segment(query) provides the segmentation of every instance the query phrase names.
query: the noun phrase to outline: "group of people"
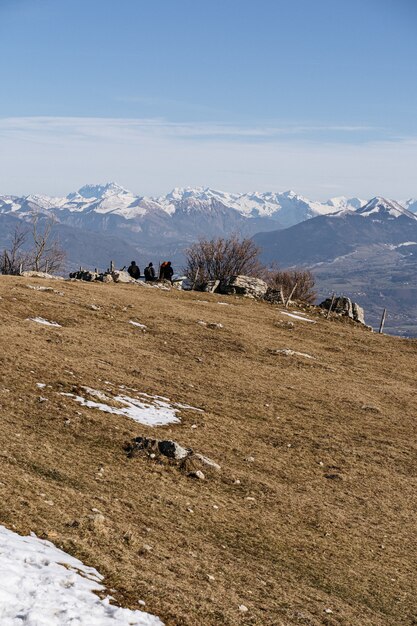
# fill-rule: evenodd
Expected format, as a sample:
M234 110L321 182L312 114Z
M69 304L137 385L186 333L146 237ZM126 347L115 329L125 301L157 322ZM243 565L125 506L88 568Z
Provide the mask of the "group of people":
M153 282L157 280L167 280L171 282L174 272L170 261L164 261L160 266L158 276L157 278L156 274L155 269L152 262L149 262L148 266L144 270L144 276L145 282ZM131 261L131 263L127 270L130 276L136 280L138 280L141 278L141 274L139 266L137 265L135 261Z

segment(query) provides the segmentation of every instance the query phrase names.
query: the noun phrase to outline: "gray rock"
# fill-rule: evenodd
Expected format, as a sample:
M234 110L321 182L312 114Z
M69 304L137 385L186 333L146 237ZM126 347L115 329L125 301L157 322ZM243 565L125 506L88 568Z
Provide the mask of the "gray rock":
M356 302L352 302L350 298L343 296L335 298L332 307L332 299L330 297L319 304L320 308L329 310L331 306L331 311L338 314L349 317L351 319L360 323L365 324L364 314L364 310Z
M162 441L159 441L158 446L159 452L163 455L176 460L181 460L187 457L192 451L191 449L185 448L181 446L176 442L171 440L166 440Z
M187 475L193 478L196 478L204 481L205 477L204 473L200 470L196 470L196 471L191 472Z
M268 290L268 286L266 282L258 278L240 275L233 276L228 279L221 282L218 288L219 292L227 295L230 294L236 294L248 297L260 299L264 298Z
M138 283L135 279L131 277L127 271L121 270L117 270L112 272L112 277L115 283Z
M267 291L264 297L264 300L274 304L285 304L283 297L283 294L281 289L274 289L270 287L268 287Z

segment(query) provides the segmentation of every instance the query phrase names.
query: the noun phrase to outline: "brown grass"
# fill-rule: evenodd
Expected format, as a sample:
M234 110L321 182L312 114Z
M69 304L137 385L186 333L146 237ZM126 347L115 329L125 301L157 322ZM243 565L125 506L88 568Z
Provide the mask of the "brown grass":
M63 283L0 276L0 456L0 523L21 533L33 531L103 572L112 595L123 605L140 609L139 598L168 625L260 625L395 626L417 624L416 541L416 373L417 341L375 335L360 326L308 310L316 325L294 320L294 328L277 307L244 299L115 285ZM123 417L85 408L58 393L82 385L106 391L108 381L205 409L203 413L182 411L182 423L151 429ZM140 456L128 460L124 443L139 435L174 439L220 462L222 472L203 481L189 478L175 466ZM56 330L24 320L38 315L63 324ZM313 355L315 360L269 353L282 347ZM65 294L28 290L27 284L49 285ZM149 330L144 334L127 322L131 319L147 324ZM221 322L225 328L212 330L196 321ZM217 301L226 301L234 306L218 306ZM248 606L248 613L238 611L241 604ZM39 390L35 382L51 385Z

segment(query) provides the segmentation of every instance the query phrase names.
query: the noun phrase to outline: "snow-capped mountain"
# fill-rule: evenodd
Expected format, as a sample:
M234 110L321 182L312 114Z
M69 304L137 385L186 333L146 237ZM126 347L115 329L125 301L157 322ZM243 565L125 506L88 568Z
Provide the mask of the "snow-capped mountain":
M259 219L273 220L284 228L318 215L328 214L343 209L353 209L362 206L365 202L357 198L348 199L343 197L331 199L324 203L312 201L292 191L276 192L231 193L202 187L192 188L176 188L164 196L150 197L135 195L114 182L101 185L86 185L64 198L58 198L32 194L21 198L13 196L0 196L0 212L14 211L19 213L27 213L35 210L43 212L53 211L58 220L67 212L76 213L120 216L127 220L141 219L145 216L151 217L153 213L165 214L171 218L207 214L218 215L219 211L252 220Z
M405 243L412 243L417 240L417 216L403 207L397 202L380 197L375 197L359 209L346 209L301 222L289 229L258 233L254 237L256 243L261 246L264 260L269 263L273 261L285 265L310 265L329 261L351 253L361 246L372 246L377 245L390 250L398 249L407 254L413 254L417 251L412 245L406 246Z
M380 197L375 197L364 206L356 211L356 214L365 217L370 217L374 220L385 219L394 219L402 217L405 217L412 220L417 220L417 216L409 210L405 208L397 202Z
M229 236L232 232L249 237L261 232L266 233L311 222L311 218L352 215L363 218L369 216L374 221L401 215L409 218L417 219L415 215L394 201L376 198L367 203L359 198L336 197L324 202L313 201L292 191L272 192L233 193L207 188L176 188L164 196L150 197L137 195L115 183L86 185L64 197L54 197L32 194L24 197L10 196L0 196L0 216L29 220L34 212L54 216L57 227L69 238L68 229L72 229L71 241L84 239L87 232L106 237L105 249L109 249L109 237L117 239L117 249L122 252L125 245L130 246L131 252L135 249L147 257L155 254L180 258L182 249L200 237ZM402 241L388 242L396 244Z

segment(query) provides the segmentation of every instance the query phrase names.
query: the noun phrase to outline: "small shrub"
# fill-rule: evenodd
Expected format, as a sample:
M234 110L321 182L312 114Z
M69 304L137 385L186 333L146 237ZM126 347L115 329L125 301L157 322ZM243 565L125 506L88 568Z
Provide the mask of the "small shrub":
M228 277L241 274L249 276L258 276L262 275L263 267L258 259L260 250L251 239L240 240L236 235L227 239L219 238L210 240L202 239L189 247L186 251L186 264L184 272L197 289L210 280L222 280Z
M283 297L287 299L296 285L295 291L292 296L292 300L310 304L314 303L317 295L314 289L315 283L315 278L311 271L307 270L274 270L268 273L266 280L270 287L278 290L282 289Z

